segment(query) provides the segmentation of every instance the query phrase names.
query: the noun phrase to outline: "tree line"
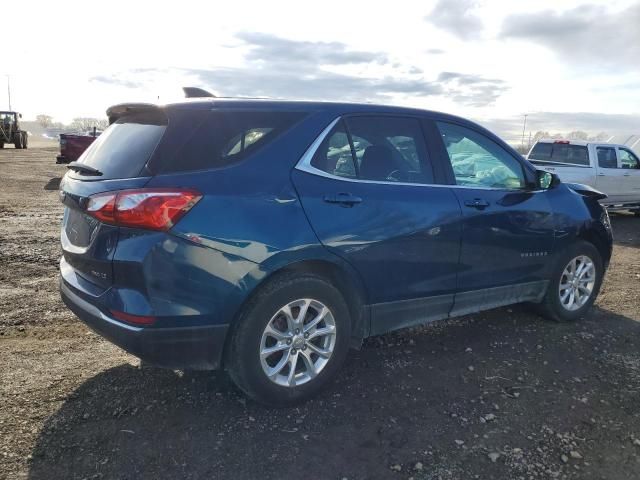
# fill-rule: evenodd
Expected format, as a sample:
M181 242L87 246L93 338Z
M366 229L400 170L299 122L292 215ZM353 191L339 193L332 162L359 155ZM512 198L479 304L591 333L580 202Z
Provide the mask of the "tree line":
M36 122L44 128L67 129L77 131L91 131L94 127L100 130L104 130L108 125L108 120L105 118L79 117L74 118L70 124L64 124L61 122L55 122L52 116L44 114L36 115Z

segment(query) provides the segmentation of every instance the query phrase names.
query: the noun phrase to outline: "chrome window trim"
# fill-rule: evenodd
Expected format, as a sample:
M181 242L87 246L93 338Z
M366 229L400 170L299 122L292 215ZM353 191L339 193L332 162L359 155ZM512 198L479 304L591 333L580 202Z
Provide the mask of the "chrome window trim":
M332 121L318 136L308 148L302 156L294 168L300 171L327 178L346 182L370 184L406 186L446 188L465 189L516 192L524 192L535 193L544 192L545 190L535 189L537 190L495 188L482 186L472 186L416 183L406 182L381 181L373 180L355 179L334 175L321 170L311 165L311 162L317 150L322 143L338 122L343 119L341 115Z
M318 136L305 152L299 161L295 168L303 170L301 167L308 167L312 169L317 172L326 173L316 168L311 166L311 162L317 150L321 144L327 136L335 126L341 119L340 115L332 121Z

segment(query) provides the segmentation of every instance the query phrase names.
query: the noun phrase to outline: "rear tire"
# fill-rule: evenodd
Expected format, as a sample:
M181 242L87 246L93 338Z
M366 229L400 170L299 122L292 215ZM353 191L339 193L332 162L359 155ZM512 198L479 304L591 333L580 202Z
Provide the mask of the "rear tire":
M4 143L2 142L0 142L0 149L4 149Z
M226 367L232 380L245 393L257 402L272 406L289 406L303 401L313 396L333 378L346 358L350 342L351 322L348 308L343 297L337 289L323 278L310 274L287 274L279 275L267 283L246 305L237 321L237 326L230 339L226 354Z
M584 316L592 306L599 292L603 277L604 269L601 256L596 248L588 242L581 241L568 249L560 258L551 278L545 297L539 305L542 314L549 319L559 322L575 321Z

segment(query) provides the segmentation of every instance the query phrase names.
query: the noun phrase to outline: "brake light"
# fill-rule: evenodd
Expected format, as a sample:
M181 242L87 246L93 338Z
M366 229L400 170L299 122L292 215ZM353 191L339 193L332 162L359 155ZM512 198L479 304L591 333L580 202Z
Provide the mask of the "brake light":
M185 213L189 211L201 198L201 194L192 190L170 189L142 189L138 190L127 190L98 194L90 197L86 208L87 213L103 222L120 226L165 231L173 227Z
M570 144L570 141L568 140L555 140L554 143L557 144Z

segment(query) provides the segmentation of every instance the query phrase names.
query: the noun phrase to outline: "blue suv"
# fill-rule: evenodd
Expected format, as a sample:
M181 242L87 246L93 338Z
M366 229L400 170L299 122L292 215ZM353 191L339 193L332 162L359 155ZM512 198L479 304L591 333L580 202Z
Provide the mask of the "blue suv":
M595 301L612 252L612 236L608 216L598 202L604 195L586 186L565 184L549 173L538 171L498 137L468 120L436 112L388 106L213 98L188 100L171 105L121 104L107 110L111 125L69 169L61 184L60 197L66 208L62 225L61 295L68 307L92 329L148 363L171 368L198 369L224 368L247 395L269 405L288 405L312 396L337 372L350 347L358 347L366 337L428 322L526 301L554 320L567 321L582 317Z

